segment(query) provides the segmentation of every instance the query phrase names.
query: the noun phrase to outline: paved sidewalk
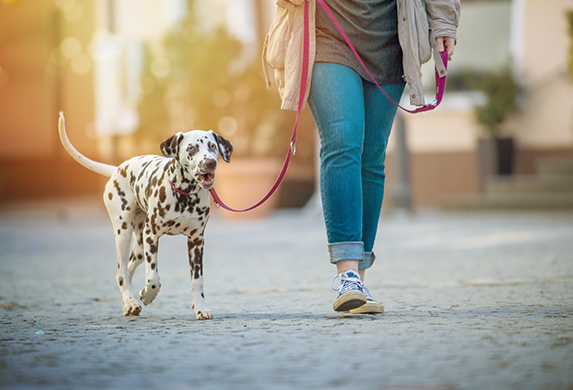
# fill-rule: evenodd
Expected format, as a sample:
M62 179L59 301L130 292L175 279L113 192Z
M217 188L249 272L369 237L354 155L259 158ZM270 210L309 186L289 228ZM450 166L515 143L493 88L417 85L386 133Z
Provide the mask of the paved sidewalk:
M376 246L377 261L365 279L374 296L386 305L386 313L379 316L338 314L330 309L336 293L329 288L335 269L328 263L323 224L319 217L297 211L283 211L266 220L228 221L215 215L207 228L205 260L206 301L216 317L210 321L195 321L190 306L190 280L184 237L165 237L161 240L159 259L163 287L157 299L136 318L122 316L120 296L115 281L116 259L112 230L99 199L68 202L51 202L0 207L0 389L379 389L383 390L534 389L573 389L573 213L423 213L412 216L383 215ZM133 278L138 291L143 285L143 268Z

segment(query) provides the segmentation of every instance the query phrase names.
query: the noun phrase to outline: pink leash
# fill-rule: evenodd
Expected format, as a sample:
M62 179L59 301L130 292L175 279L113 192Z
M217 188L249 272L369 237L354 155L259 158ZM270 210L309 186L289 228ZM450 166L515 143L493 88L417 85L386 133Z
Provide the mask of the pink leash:
M303 103L307 87L309 68L308 70L309 48L309 28L308 1L304 1L304 18L303 53L302 63L301 82L297 114L289 147L283 166L274 184L267 194L258 202L249 208L243 209L233 209L226 205L220 198L213 187L210 192L216 205L233 212L244 212L252 210L258 207L274 194L282 182L287 172L291 157L297 152L295 146L299 120L303 107ZM409 110L401 106L387 95L383 89L375 80L364 64L359 55L340 25L324 1L325 0L315 0L320 4L337 28L360 63L371 79L390 101L403 110L413 114L433 110L441 103L445 89L446 80L446 76L440 77L437 68L435 73L436 83L436 99L431 103L413 110ZM445 50L442 54L442 60L447 70L448 53ZM185 194L177 189L171 184L174 189L180 193Z

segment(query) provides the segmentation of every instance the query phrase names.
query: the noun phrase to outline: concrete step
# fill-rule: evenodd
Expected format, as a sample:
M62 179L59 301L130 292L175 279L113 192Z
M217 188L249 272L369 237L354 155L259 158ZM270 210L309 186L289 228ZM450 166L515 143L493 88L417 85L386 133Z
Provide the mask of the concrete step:
M498 176L487 178L485 185L485 193L492 194L525 193L538 194L569 193L573 197L573 175L513 175L511 176Z
M440 202L440 208L444 210L573 210L573 194L567 193L510 193L492 194L486 193L484 194L452 195L443 197Z
M536 170L539 175L573 175L573 158L562 157L560 158L542 158L537 160L536 165Z

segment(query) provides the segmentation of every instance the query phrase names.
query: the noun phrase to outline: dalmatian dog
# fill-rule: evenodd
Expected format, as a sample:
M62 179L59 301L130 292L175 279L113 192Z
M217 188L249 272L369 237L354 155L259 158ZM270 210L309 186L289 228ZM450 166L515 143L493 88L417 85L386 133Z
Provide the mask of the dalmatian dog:
M192 306L196 319L209 319L213 317L206 305L203 290L203 263L204 231L210 215L209 191L213 186L218 157L229 163L233 147L229 141L212 131L197 130L176 134L159 144L163 156L147 155L131 158L117 167L93 161L80 154L71 144L66 133L64 116L60 111L59 126L60 138L67 152L79 163L92 171L110 178L105 187L104 202L113 225L118 259L118 269L116 278L122 297L123 312L125 316L138 316L142 309L141 303L148 305L155 299L161 287L157 259L159 238L165 235L184 235L188 237L188 250L191 273L191 288ZM132 290L132 277L135 270L141 263L145 263L145 285L137 297Z

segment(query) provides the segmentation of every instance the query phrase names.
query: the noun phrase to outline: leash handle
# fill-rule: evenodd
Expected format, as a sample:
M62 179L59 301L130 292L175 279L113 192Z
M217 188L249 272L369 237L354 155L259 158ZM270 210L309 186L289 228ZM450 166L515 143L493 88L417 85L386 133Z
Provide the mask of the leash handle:
M371 74L360 57L357 51L346 34L330 9L326 4L324 0L315 0L320 4L342 36L345 41L372 81L392 103L406 112L413 114L433 110L441 103L445 89L446 81L446 75L440 77L438 70L435 71L436 85L436 98L433 102L412 110L404 108L390 97L376 81ZM448 53L444 50L441 60L442 60L445 68L447 69L448 57Z
M267 194L258 202L252 206L244 209L234 209L226 205L220 198L214 187L210 191L211 195L217 207L221 207L229 211L236 212L244 212L252 210L258 207L274 194L282 182L287 172L291 157L295 155L296 151L296 141L299 121L303 106L307 88L309 73L309 65L308 67L310 46L309 41L309 19L308 2L305 0L304 5L303 54L302 63L301 82L298 105L297 114L290 142L287 154L281 170L274 184Z

